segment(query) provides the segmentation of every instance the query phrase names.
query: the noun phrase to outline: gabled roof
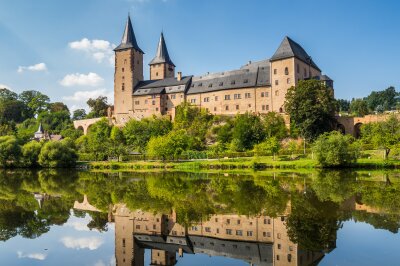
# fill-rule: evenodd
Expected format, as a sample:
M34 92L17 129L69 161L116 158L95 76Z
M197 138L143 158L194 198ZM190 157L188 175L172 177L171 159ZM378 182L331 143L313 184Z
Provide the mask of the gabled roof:
M139 47L136 40L131 21L129 14L128 17L125 27L124 33L120 45L113 50L116 51L133 48L138 51L144 54L144 53Z
M167 47L165 41L163 33L161 33L160 39L158 45L156 55L149 64L150 65L161 63L167 63L167 64L175 66L171 59L170 58Z
M139 82L134 89L133 95L147 95L163 93L170 93L185 92L189 85L191 80L192 76L185 76L179 81L175 78L168 78L160 80L148 80Z
M308 64L309 64L311 59L311 66L316 69L320 71L319 67L315 64L311 58L301 46L287 36L283 39L283 40L273 56L271 57L270 61L274 61L288 58L295 57L304 62Z

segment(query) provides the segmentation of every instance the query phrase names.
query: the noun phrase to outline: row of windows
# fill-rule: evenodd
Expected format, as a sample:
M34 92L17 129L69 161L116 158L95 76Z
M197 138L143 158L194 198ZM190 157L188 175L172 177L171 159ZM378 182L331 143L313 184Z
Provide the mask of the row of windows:
M285 75L289 75L289 71L288 67L285 67L284 71ZM277 71L278 73L277 69L274 69L273 73L274 71L274 75L277 75Z
M248 79L244 79L243 82L245 84L249 83L249 80ZM234 81L233 79L230 83L231 85L235 85L236 83L235 79ZM203 85L203 83L201 82L197 84L198 87L202 87ZM208 86L209 88L213 87L214 84L213 83L209 83ZM220 82L219 81L218 86L223 86L224 84L224 82ZM195 85L195 83L192 83L191 87L194 87Z

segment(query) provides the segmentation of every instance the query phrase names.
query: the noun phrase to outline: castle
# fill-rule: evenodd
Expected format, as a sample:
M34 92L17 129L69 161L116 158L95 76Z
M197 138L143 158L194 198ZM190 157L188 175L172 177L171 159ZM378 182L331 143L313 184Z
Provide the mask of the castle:
M181 71L175 74L175 66L169 54L163 32L160 38L155 56L149 64L150 80L144 80L143 71L144 71L143 52L136 40L130 17L128 16L121 44L115 48L114 101L114 109L109 114L114 124L122 125L131 119L141 119L147 117L168 115L173 119L175 115L175 107L186 101L195 106L207 109L210 113L220 115L233 115L246 112L257 113L265 113L273 111L281 114L285 113L284 106L285 96L289 88L296 85L300 80L313 78L325 83L329 87L333 89L333 81L327 76L322 74L320 69L303 48L289 37L285 37L271 58L257 62L249 62L239 69L199 76L183 76Z

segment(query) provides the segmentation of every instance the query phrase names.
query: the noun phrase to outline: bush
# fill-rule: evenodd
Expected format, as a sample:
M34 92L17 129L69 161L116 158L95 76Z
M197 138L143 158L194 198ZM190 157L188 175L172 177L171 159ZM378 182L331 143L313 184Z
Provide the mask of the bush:
M176 131L173 131L168 134L164 136L152 137L148 143L147 148L147 154L151 156L155 156L162 157L163 160L169 157L179 155L188 148L189 142L190 140L185 130L180 130Z
M39 155L39 164L43 167L54 167L52 168L61 167L68 167L75 166L78 158L76 151L66 143L69 143L64 141L56 142L51 141L44 144Z
M4 137L0 137L0 166L5 167L9 165L15 165L19 160L20 155L21 151L20 147L18 144L17 139L13 136L2 136Z
M275 156L279 151L281 147L280 143L277 139L276 137L272 137L270 138L269 138L265 141L254 146L254 152L257 154L262 154L267 153L273 155L275 160Z
M42 144L36 141L33 141L26 143L22 148L23 162L24 166L37 166L38 164L38 160L39 156L42 146Z
M346 166L356 162L358 154L354 140L353 136L347 135L343 135L337 131L333 131L319 136L315 142L313 146L313 151L319 164L323 167L333 167Z

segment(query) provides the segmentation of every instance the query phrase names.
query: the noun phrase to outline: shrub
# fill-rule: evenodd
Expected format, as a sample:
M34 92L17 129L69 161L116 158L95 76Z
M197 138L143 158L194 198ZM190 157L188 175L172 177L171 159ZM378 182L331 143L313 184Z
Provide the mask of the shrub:
M333 131L319 136L315 142L313 146L313 151L319 164L323 167L336 167L349 165L356 162L358 154L355 142L353 145L354 139L351 135L343 135L337 131Z
M38 164L38 160L39 156L42 146L42 144L36 141L33 141L26 143L22 148L23 162L25 167L26 166L37 166Z
M17 139L13 136L2 136L4 137L0 137L0 166L5 167L9 165L13 165L17 163L19 160L20 155L21 151L20 147L18 144Z
M39 164L43 167L50 167L54 168L59 167L68 167L75 166L78 157L76 151L65 142L64 141L56 142L51 141L45 143L40 152L39 157Z

